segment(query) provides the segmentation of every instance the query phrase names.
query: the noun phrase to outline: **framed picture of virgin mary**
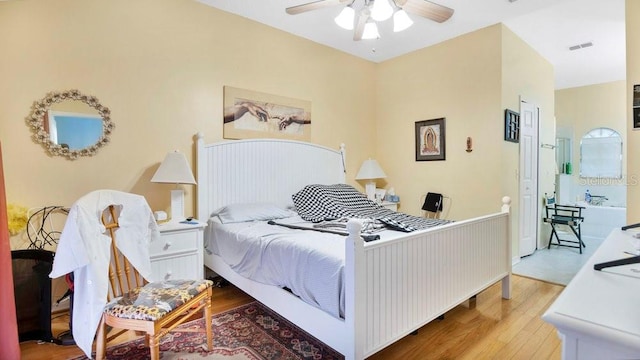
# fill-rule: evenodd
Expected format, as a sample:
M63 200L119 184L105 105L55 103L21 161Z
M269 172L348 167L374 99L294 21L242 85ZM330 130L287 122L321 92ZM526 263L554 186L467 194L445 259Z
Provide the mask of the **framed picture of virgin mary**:
M416 161L424 161L445 160L445 118L420 121L415 122L415 143Z

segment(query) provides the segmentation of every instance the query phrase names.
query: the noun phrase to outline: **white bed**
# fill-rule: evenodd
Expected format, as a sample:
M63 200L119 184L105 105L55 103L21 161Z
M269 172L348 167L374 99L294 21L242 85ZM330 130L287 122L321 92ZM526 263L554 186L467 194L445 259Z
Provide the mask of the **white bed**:
M344 318L339 318L301 300L285 289L249 280L233 271L219 256L205 252L205 265L250 295L344 355L346 359L364 359L412 332L495 283L502 280L502 298L510 299L511 245L509 222L509 199L505 197L500 212L381 240L365 243L359 235L360 227L357 222L349 222L348 227L350 234L345 242L344 275ZM266 202L287 205L292 203L291 195L307 184L326 184L345 183L344 148L336 150L304 142L267 139L229 141L205 145L202 134L197 134L197 146L198 218L205 222L214 211L228 204Z

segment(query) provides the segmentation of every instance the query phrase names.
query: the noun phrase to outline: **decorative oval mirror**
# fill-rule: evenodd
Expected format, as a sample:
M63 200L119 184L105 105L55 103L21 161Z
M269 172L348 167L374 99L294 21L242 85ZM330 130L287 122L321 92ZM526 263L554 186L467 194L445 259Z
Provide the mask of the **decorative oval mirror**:
M35 102L30 115L27 119L28 124L32 128L34 140L42 144L49 154L56 156L63 156L73 160L81 156L93 156L99 148L106 145L109 141L109 136L115 127L110 118L110 110L101 104L96 97L84 94L77 90L68 90L66 91L49 93L42 99Z

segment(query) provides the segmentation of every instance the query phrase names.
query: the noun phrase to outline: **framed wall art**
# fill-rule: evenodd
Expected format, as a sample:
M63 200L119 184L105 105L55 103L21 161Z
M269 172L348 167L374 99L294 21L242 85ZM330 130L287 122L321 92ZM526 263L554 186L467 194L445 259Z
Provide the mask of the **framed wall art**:
M307 141L311 140L311 101L296 99L225 86L224 91L224 104L223 137L229 139L264 138L281 138Z
M633 88L632 117L633 115L633 130L640 130L640 85L634 85Z
M445 160L446 139L445 132L445 118L420 121L415 122L415 143L416 161L424 161Z
M520 114L508 109L505 109L504 122L505 122L504 135L504 140L507 141L517 143L519 142L519 124L520 118Z

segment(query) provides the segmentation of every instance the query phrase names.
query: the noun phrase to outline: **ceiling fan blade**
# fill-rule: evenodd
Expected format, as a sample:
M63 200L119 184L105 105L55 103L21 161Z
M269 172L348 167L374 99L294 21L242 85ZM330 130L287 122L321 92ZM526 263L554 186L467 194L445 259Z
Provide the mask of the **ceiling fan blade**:
M425 0L395 0L396 4L406 11L423 17L441 23L449 19L454 14L454 10L448 7Z
M351 0L319 0L313 1L308 3L290 7L286 8L286 14L294 15L306 12L324 8L333 6L338 5L342 3L348 2Z
M369 9L364 9L359 12L354 31L354 36L352 40L357 41L361 40L363 35L365 26L370 15L370 11L367 10Z

